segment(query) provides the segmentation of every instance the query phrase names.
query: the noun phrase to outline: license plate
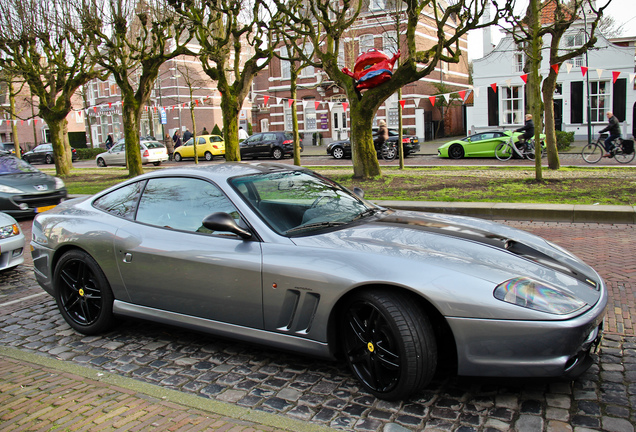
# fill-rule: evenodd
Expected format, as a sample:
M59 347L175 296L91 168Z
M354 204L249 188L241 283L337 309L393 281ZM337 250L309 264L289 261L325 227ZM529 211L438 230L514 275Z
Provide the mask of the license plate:
M51 205L49 206L37 207L35 210L36 213L39 213L44 212L48 210L52 209L56 207L56 205Z

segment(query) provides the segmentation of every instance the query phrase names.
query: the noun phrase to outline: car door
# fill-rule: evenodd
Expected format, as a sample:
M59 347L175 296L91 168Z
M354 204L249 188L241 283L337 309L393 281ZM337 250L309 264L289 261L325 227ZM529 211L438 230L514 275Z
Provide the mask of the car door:
M33 153L30 158L29 157L31 163L45 163L46 159L46 154L51 151L52 151L52 146L46 145L38 145L33 151Z
M104 158L107 165L126 165L126 160L125 143L123 142L112 147L107 153Z
M240 143L239 144L241 157L252 157L256 155L256 152L261 140L263 134L255 134Z
M256 147L256 154L260 156L270 156L273 146L277 144L277 134L269 132L271 133L264 133L261 140Z
M199 178L179 177L149 179L139 202L135 221L131 221L118 228L114 246L119 269L132 303L170 312L256 328L262 328L261 244L255 240L244 240L233 234L222 232L211 232L201 225L204 216L223 210L239 221L240 216L234 206L216 185Z

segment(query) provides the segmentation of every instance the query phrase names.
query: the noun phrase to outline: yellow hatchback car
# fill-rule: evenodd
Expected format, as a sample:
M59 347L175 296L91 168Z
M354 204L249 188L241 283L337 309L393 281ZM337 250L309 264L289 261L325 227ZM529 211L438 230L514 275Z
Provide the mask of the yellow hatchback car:
M221 156L225 154L225 146L223 138L217 135L202 135L196 137L197 141L197 154L199 158L204 158L208 161L212 161L215 156ZM194 138L190 138L186 143L174 150L173 157L176 162L180 162L183 158L194 158Z

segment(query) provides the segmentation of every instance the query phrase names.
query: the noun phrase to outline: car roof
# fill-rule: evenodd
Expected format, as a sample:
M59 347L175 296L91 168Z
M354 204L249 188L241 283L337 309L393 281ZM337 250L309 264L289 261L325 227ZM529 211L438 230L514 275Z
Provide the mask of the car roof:
M178 167L174 168L168 168L152 172L135 178L136 179L148 177L154 177L170 175L203 175L215 180L223 180L232 177L245 175L260 174L275 172L294 172L299 171L308 172L309 170L303 167L287 164L271 162L227 162L219 164L209 165L190 166L182 168Z

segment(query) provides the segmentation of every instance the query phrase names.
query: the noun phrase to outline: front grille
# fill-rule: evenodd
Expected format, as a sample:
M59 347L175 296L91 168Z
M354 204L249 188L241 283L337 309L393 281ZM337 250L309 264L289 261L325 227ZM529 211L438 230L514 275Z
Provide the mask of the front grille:
M17 195L13 197L13 201L18 205L25 203L31 208L53 205L59 204L66 196L66 192L65 189L47 193L30 195Z

